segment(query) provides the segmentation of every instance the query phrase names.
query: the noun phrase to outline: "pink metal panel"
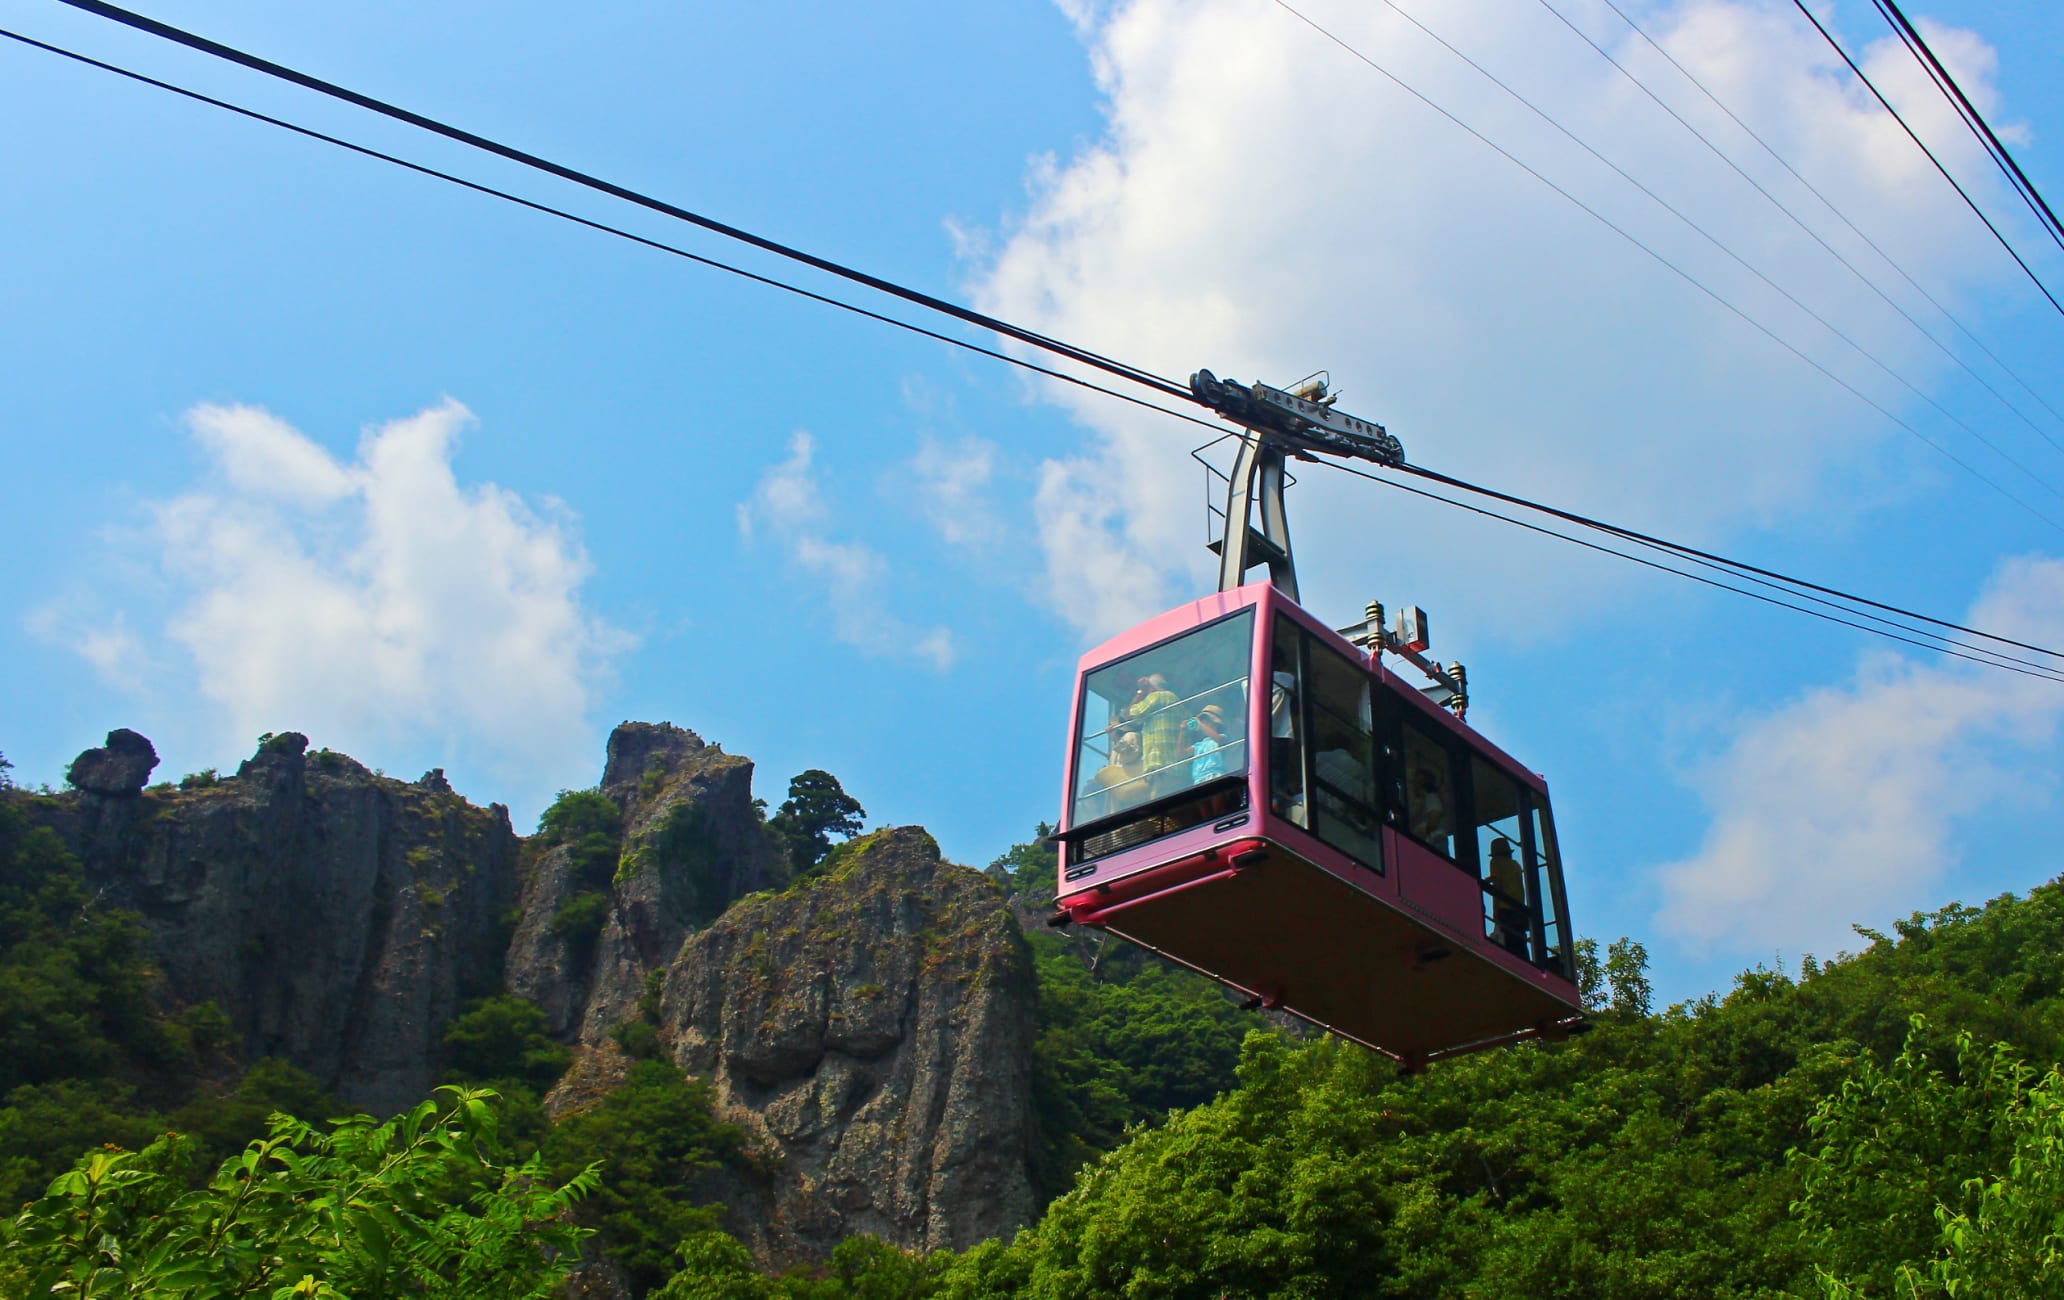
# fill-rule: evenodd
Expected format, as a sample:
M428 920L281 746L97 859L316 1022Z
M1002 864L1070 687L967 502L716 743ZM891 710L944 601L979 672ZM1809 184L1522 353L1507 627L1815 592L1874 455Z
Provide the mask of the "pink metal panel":
M1240 818L1240 824L1215 832L1213 822L1205 822L1187 829L1095 860L1093 873L1061 884L1061 894L1065 897L1094 888L1110 886L1140 872L1174 860L1192 856L1233 840L1254 837L1255 829L1243 814L1233 814L1231 818Z
M1493 947L1482 935L1482 891L1473 873L1457 866L1406 837L1387 831L1387 848L1395 862L1400 900L1424 919L1435 923L1475 950Z

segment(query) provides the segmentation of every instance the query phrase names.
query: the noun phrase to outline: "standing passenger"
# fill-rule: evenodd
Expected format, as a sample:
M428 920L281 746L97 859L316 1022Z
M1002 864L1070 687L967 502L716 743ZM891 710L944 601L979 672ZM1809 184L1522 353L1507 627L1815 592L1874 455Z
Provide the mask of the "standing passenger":
M1134 700L1125 712L1128 718L1139 723L1141 728L1141 759L1154 793L1164 793L1169 781L1162 773L1178 760L1181 740L1181 721L1173 711L1179 699L1168 687L1165 676L1157 673L1139 678Z
M1528 956L1527 934L1528 922L1521 866L1513 855L1510 840L1497 836L1491 842L1487 875L1483 882L1491 887L1495 928L1497 941L1508 950L1522 957Z
M1223 709L1217 704L1210 704L1201 709L1190 725L1195 729L1191 744L1190 780L1192 784L1199 784L1227 774L1227 755L1222 751L1225 742Z

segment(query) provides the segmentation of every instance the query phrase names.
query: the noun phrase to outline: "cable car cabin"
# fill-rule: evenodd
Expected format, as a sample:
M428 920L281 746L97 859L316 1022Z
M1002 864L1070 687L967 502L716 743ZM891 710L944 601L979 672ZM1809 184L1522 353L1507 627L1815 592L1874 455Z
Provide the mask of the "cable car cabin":
M1057 925L1070 920L1102 928L1416 1068L1439 1058L1534 1037L1560 1037L1582 1026L1560 864L1544 781L1266 583L1252 583L1170 611L1104 645L1082 659L1062 830Z

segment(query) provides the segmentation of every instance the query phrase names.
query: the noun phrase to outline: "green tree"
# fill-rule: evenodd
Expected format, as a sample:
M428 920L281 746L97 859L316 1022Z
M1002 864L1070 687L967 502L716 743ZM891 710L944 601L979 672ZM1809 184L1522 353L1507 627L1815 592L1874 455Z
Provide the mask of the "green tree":
M861 831L867 813L858 801L846 793L835 775L813 768L794 776L789 785L788 796L767 824L793 876L803 877L829 853L833 833L849 840Z
M713 1117L709 1084L686 1078L670 1061L642 1060L633 1065L625 1082L586 1110L561 1118L545 1141L545 1155L554 1179L565 1179L590 1166L600 1169L600 1183L585 1213L599 1228L598 1247L623 1267L641 1289L659 1286L674 1273L673 1260L678 1245L691 1235L716 1229L722 1207L706 1204L698 1193L704 1174L738 1158L743 1148L742 1131Z
M1934 1059L1946 1051L1924 1016L1915 1015L1904 1048L1888 1066L1863 1055L1837 1090L1822 1100L1809 1121L1813 1142L1792 1154L1805 1192L1794 1209L1814 1245L1816 1279L1829 1300L1869 1295L2036 1296L2064 1290L2064 1074L2054 1068L2041 1080L2006 1043L1982 1050L1968 1032L1955 1036L1952 1065Z
M603 888L611 882L617 870L622 849L623 817L621 808L599 790L563 790L541 816L538 837L541 846L567 845L576 883L592 888Z
M192 1136L168 1135L141 1151L91 1151L0 1232L0 1293L13 1294L181 1295L196 1300L249 1296L343 1297L430 1294L457 1297L544 1297L555 1293L577 1260L584 1232L566 1213L596 1182L592 1169L552 1186L536 1159L516 1166L504 1160L497 1142L494 1094L448 1087L404 1115L382 1123L366 1115L339 1121L326 1133L286 1115L274 1116L269 1135L226 1162L196 1191L189 1180L200 1146Z
M442 1039L449 1063L448 1081L480 1084L517 1083L538 1094L548 1090L571 1064L572 1052L547 1036L545 1014L531 1001L508 994L480 999L451 1021Z
M1000 878L1007 892L1037 906L1049 905L1054 901L1058 877L1058 850L1048 839L1055 828L1042 820L1038 825L1032 840L1014 845L990 864L989 870Z

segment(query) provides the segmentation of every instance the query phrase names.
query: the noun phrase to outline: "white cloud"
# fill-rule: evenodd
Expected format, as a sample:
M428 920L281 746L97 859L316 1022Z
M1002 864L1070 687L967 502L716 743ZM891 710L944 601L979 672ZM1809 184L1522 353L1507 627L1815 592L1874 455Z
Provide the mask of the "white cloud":
M30 612L23 622L28 632L44 642L71 650L87 663L104 684L132 695L146 689L148 655L141 639L128 627L126 615L118 611L111 617L97 623L62 604L52 604Z
M1948 467L1914 457L1902 434L1690 287L1276 6L1251 0L1123 0L1062 5L1082 30L1106 105L1106 134L1068 159L1035 164L1032 201L973 284L980 306L1025 325L1181 378L1196 368L1282 382L1326 365L1345 390L1342 408L1389 424L1417 462L1704 541L1808 507L1825 518L1831 482L1853 500L1926 490ZM1651 15L1657 36L1945 301L1988 281L1997 257L1964 233L1970 217L1797 16L1740 3L1691 0ZM1542 11L1474 0L1431 6L1401 2L1885 359L1924 385L1940 359L1908 327L1587 47ZM1203 508L1186 451L1204 432L1052 384L1041 390L1091 430L1084 450L1046 465L1038 501L1052 604L1088 634L1107 633L1207 584L1212 562L1196 543ZM1292 508L1307 593L1351 609L1367 598L1368 547L1380 543L1388 570L1434 575L1445 625L1464 634L1497 615L1511 628L1548 626L1618 581L1595 567L1577 579L1483 523L1404 508L1381 489L1309 468ZM1903 401L1896 384L1384 7L1312 0L1301 7L1890 406ZM1654 54L1581 10L1578 15L1717 140L1742 137ZM1738 157L1861 264L1873 256L1747 144ZM1977 93L1988 96L1989 50L1969 34L1942 34ZM1871 64L1907 94L1896 51L1879 44ZM1956 166L1974 146L1939 130ZM1958 453L1988 463L1952 431Z
M996 446L980 438L968 437L951 444L927 436L910 465L921 508L944 541L953 546L966 547L993 542L1002 532L995 503L988 490L996 472Z
M782 547L792 565L820 584L832 617L832 633L842 642L873 656L910 656L944 670L953 664L957 652L950 630L940 627L921 629L892 615L887 608L889 566L879 553L857 542L833 540L827 535L831 518L818 488L814 460L814 438L804 430L792 437L789 457L764 474L751 499L736 508L740 533L749 543L764 533Z
M1821 688L1742 727L1727 750L1700 775L1713 821L1697 854L1658 869L1666 900L1658 919L1665 929L1695 945L1766 951L1773 945L1826 952L1843 945L1852 922L1882 922L1936 896L1938 882L1957 865L1952 834L1959 820L1983 810L2011 786L2009 756L2052 738L2064 713L2064 686L1947 660L1927 666L1884 654L1866 662L1849 685ZM1965 622L2039 645L2064 640L2064 560L2022 559L2006 564Z
M99 630L65 636L105 677L137 684L141 662L151 662L155 686L207 702L221 740L241 746L263 731L298 729L319 744L375 756L408 746L477 760L498 773L570 773L592 765L591 711L610 660L629 640L584 609L579 593L590 567L569 519L543 515L506 489L458 483L451 466L457 437L473 416L449 399L414 416L365 430L355 459L343 461L271 413L248 406L199 405L186 424L213 461L214 483L151 508L151 526L130 543L148 554L172 600L163 629L140 637L121 614Z

